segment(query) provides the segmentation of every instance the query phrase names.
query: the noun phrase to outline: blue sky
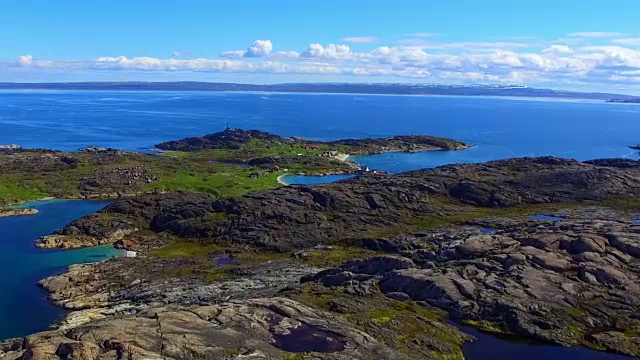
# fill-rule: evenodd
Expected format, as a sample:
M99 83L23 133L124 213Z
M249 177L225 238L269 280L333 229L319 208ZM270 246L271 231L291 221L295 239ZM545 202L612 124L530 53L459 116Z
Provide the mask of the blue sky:
M504 0L393 1L371 0L315 1L293 0L181 1L113 0L109 1L75 0L3 0L0 6L0 81L71 81L140 80L149 81L182 80L257 82L315 81L464 83L510 83L559 88L640 92L640 28L638 21L640 0L566 0L508 1Z

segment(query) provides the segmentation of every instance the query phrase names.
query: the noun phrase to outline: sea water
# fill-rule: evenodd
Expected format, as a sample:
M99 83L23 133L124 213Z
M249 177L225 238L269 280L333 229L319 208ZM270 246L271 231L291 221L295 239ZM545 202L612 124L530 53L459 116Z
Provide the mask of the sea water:
M63 271L70 264L100 261L119 255L119 251L110 246L103 246L74 250L43 250L35 248L34 242L38 237L49 234L73 220L96 211L104 207L106 202L74 200L70 201L61 201L41 202L25 205L39 210L39 214L35 215L0 218L0 299L0 339L22 336L35 332L45 330L47 326L61 319L65 312L48 301L46 292L37 286L37 282L43 278Z
M589 101L564 101L541 99L495 98L443 96L391 96L369 95L164 92L108 92L0 91L0 144L19 144L25 147L73 150L90 145L132 150L147 149L160 142L221 131L228 125L235 128L265 130L285 136L300 136L318 140L424 134L446 137L471 143L477 147L462 151L427 152L410 154L392 153L370 157L367 164L374 168L395 172L452 163L477 162L513 157L551 155L582 160L607 157L638 158L638 152L626 147L640 142L640 106L635 104L619 104Z

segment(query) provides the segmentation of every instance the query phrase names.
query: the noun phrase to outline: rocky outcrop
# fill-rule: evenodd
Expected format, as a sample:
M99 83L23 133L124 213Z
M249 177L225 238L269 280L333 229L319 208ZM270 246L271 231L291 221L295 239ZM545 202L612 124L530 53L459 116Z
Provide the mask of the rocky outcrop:
M0 150L18 150L22 149L22 146L15 144L1 144L0 146Z
M19 171L20 172L34 173L35 172L54 172L78 168L79 159L60 152L44 150L28 150L17 149L0 155L0 170L6 173Z
M152 307L171 305L189 306L216 303L230 298L243 299L259 296L274 296L278 291L298 283L300 278L318 272L318 268L296 265L289 262L272 262L242 269L241 276L233 276L220 283L207 281L206 277L190 276L186 273L180 273L180 269L194 267L189 260L157 260L142 263L137 259L121 258L102 263L73 265L63 274L43 279L39 284L50 293L50 298L57 306L76 311L61 325L66 328L98 318L137 311ZM215 260L210 260L210 267L217 267Z
M640 239L640 228L630 221L600 219L598 207L588 213L577 211L563 222L525 221L507 223L493 235L474 235L464 228L460 228L458 236L454 236L456 229L449 229L449 236L436 230L429 236L428 232L413 235L413 247L386 247L387 251L395 252L404 257L395 261L399 266L390 266L387 257L378 257L362 262L367 266L356 266L348 262L339 268L326 270L309 279L330 287L342 287L355 294L364 294L363 288L379 288L394 299L402 298L420 301L446 311L455 319L491 322L503 330L527 338L568 346L583 344L640 357L640 337L635 329L640 325L637 315L640 310L640 254L637 250ZM603 212L606 218L609 214L608 210Z
M134 223L127 221L110 220L108 221L86 222L77 221L58 231L53 235L43 236L36 240L35 246L39 248L57 248L66 249L86 247L114 243L139 230Z
M259 140L264 142L278 145L290 143L305 146L327 146L331 148L348 148L350 154L355 155L374 154L392 151L454 150L459 150L471 147L469 144L449 139L425 135L405 136L400 136L372 139L346 139L326 142L310 141L300 138L285 138L269 133L257 130L229 129L200 137L192 137L179 140L160 143L156 147L162 150L179 151L196 151L204 149L240 149L252 140Z
M404 151L411 152L435 150L462 150L472 147L472 145L462 142L450 139L442 138L426 135L414 135L412 136L400 136L380 138L352 139L346 139L327 142L315 142L313 143L327 145L331 147L347 147L349 155L366 155L377 154L394 151Z
M252 140L260 140L268 142L274 142L283 143L287 141L294 141L291 139L286 139L274 134L257 130L247 130L226 128L224 131L203 136L204 137L192 137L179 140L160 143L156 147L162 150L179 151L195 151L205 149L228 149L237 150Z
M98 214L79 220L85 227L71 226L71 231L93 236L100 236L101 230L96 234L87 232L87 226L93 229L92 223L129 222L142 229L149 228L156 232L169 232L177 236L207 239L224 238L234 242L272 249L287 250L309 247L325 242L362 237L365 233L414 224L416 218L455 216L455 211L439 210L443 198L479 207L500 208L520 205L609 199L640 196L640 167L617 167L593 165L570 160L547 157L514 159L478 164L449 166L388 176L384 175L365 175L338 183L319 186L292 186L264 192L253 193L240 198L213 199L204 195L176 193L118 200Z
M30 208L0 208L0 217L24 216L31 215L35 215L39 213L40 212L36 209Z
M283 358L287 352L309 352L319 359L407 359L404 355L378 342L371 336L350 326L337 318L289 299L276 297L224 302L220 304L177 309L168 307L152 308L125 317L101 320L88 325L79 326L69 331L56 330L33 335L22 341L9 341L0 351L0 360L30 359L35 360L68 359L84 360L109 359L247 359L266 359Z
M145 166L130 166L126 167L117 167L106 169L101 169L97 171L91 176L80 179L80 189L82 194L91 194L101 192L117 192L121 189L126 188L139 188L143 185L152 183L160 180L160 178L151 174L151 173Z

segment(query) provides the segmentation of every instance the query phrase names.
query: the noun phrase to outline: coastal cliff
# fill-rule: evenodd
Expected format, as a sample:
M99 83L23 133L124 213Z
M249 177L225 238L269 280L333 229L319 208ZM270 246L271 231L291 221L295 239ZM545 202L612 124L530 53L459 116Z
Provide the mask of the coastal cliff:
M136 245L142 257L71 267L67 273L41 281L56 304L74 310L57 330L0 343L0 359L71 357L81 359L106 359L112 357L191 359L212 358L290 358L292 351L326 359L368 358L395 359L463 359L460 345L471 338L446 323L448 318L485 330L563 346L583 346L640 357L637 315L640 311L640 226L634 222L640 203L640 161L610 159L585 162L547 157L514 159L478 164L448 166L393 175L367 175L333 184L317 186L292 186L225 199L194 192L175 192L117 200L102 211L73 222L56 233L104 239L119 229L136 229L121 239ZM290 348L291 343L304 344L305 348Z

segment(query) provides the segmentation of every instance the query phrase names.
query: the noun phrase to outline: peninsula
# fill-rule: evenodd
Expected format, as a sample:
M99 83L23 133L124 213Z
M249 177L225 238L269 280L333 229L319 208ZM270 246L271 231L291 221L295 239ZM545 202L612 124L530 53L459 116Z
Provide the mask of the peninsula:
M277 186L274 163L250 162L252 158L279 157L297 171L339 171L348 165L324 155L324 151L367 152L409 146L411 137L325 143L302 143L265 133L228 130L220 134L158 145L170 151L160 156L112 152L75 154L14 152L5 156L24 163L6 169L45 165L52 175L84 171L84 179L108 170L135 175L115 184L104 175L93 194L131 191L131 197L120 197L100 212L75 220L38 244L44 247L74 247L108 243L140 254L136 257L70 267L66 272L40 281L53 302L72 311L55 329L21 339L0 340L0 359L244 359L463 359L462 343L473 340L450 320L494 333L563 346L581 346L640 357L640 226L634 222L640 210L640 161L611 159L584 162L550 157L509 159L479 164L454 165L393 175L367 173L350 180L318 186ZM229 177L238 184L211 179L233 169L240 172ZM84 180L65 187L66 194L82 193ZM245 175L260 170L275 172L256 179ZM57 188L44 182L41 192L51 195ZM434 143L415 143L415 149L438 148ZM467 144L446 140L453 147L465 148Z
M328 142L311 141L300 138L286 138L256 130L227 129L219 133L158 144L159 149L170 150L157 155L136 153L96 147L87 147L78 152L64 152L13 147L0 149L0 206L45 198L84 198L95 199L114 198L178 190L186 190L207 193L216 197L242 195L251 191L271 189L280 186L276 179L282 174L338 174L359 172L359 167L352 163L344 161L347 154L371 154L386 151L451 150L464 149L471 146L454 140L425 136L403 136L384 139L351 139Z

